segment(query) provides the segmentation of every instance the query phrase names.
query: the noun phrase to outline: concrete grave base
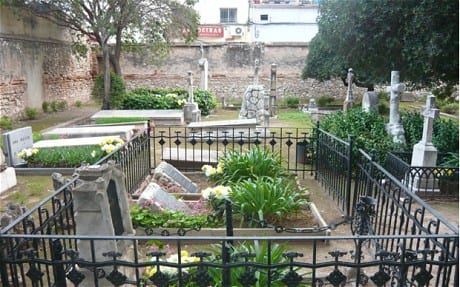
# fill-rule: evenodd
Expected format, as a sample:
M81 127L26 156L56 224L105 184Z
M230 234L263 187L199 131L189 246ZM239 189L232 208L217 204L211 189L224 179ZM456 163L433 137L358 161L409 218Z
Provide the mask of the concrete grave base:
M17 183L16 175L15 170L13 167L8 167L0 173L0 193L1 193L9 189L9 188L14 187Z

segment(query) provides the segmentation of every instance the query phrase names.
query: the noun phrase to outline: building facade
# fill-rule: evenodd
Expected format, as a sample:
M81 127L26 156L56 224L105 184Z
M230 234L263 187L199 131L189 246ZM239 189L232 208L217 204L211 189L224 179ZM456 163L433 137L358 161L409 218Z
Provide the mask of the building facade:
M194 7L200 15L199 41L203 43L228 42L244 42L249 43L253 42L276 43L309 43L316 34L318 30L316 20L318 13L318 4L320 0L224 0L220 1L210 0L200 0Z

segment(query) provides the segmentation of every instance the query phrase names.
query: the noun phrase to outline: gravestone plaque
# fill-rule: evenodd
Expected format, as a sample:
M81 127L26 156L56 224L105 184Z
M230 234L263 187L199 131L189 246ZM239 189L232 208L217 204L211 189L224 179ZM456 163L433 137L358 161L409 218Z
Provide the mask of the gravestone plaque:
M13 130L2 135L4 151L6 161L7 165L12 167L24 165L26 162L22 159L17 156L19 152L26 148L32 148L33 144L32 127L24 127L17 129Z
M172 195L162 189L157 183L151 182L142 193L138 200L140 205L148 207L155 212L159 212L163 210L180 211L185 213L190 214L192 210L183 202L179 200Z
M173 186L177 185L177 188L189 193L197 193L200 191L195 183L194 183L187 177L177 169L173 166L165 162L161 162L157 167L154 172L154 179L159 183L165 183L169 185Z

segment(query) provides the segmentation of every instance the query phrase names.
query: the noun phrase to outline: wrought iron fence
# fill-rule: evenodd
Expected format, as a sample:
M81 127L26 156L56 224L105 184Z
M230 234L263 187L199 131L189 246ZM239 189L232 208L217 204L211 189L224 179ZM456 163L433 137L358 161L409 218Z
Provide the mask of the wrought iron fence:
M265 236L261 237L211 236L86 236L76 235L76 223L74 219L72 190L79 181L76 176L34 207L0 230L0 276L2 286L117 286L129 284L136 286L225 286L254 286L256 281L261 286L341 286L345 284L359 286L371 281L378 286L458 286L459 270L458 228L452 225L369 156L361 151L361 157L356 159L357 167L354 177L353 193L347 194L348 182L342 180L340 184L333 183L334 177L345 178L351 169L344 170L351 163L344 160L350 146L319 130L317 157L321 155L316 174L326 188L333 188L333 197L338 205L351 207L345 219L350 223L353 236ZM326 257L318 248L327 249L330 241L339 241L342 248L329 250ZM152 249L152 242L161 245L169 244L169 253ZM102 252L98 247L107 242L115 248ZM87 246L83 253L80 246ZM161 138L166 142L164 133ZM287 137L292 141L292 135Z
M163 160L168 162L182 170L200 170L203 164L216 164L219 158L223 156L227 151L245 151L253 147L258 146L280 154L286 168L302 177L308 174L313 174L315 167L315 140L314 129L307 128L303 129L299 128L218 128L207 129L203 128L171 127L156 127L152 132L152 148L153 166L157 165Z

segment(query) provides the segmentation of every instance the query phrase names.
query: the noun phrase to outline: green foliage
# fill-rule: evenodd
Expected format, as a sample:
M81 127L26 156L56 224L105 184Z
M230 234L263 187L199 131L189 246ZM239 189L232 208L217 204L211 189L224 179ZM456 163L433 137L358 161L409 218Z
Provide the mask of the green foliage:
M303 79L308 77L323 80L345 75L348 68L352 67L355 72L355 79L364 86L381 83L387 83L390 79L389 71L396 70L401 71L401 81L422 85L436 85L440 82L451 83L458 83L459 73L458 69L459 63L458 44L459 31L458 24L459 1L444 0L436 1L427 0L415 1L402 1L384 0L378 1L356 0L351 1L329 0L323 0L319 7L318 32L310 43L309 52L302 74Z
M450 152L449 151L448 156L446 156L440 166L447 167L459 167L460 160L459 159L459 155L458 151L456 152Z
M99 146L79 146L75 147L64 147L44 148L38 149L38 152L24 158L27 162L28 167L50 168L57 167L63 167L61 168L69 167L73 168L81 166L84 163L93 164L103 156L104 154Z
M42 104L42 109L44 113L48 113L50 110L50 103L46 101L45 100Z
M300 103L300 99L298 97L294 96L289 96L284 99L284 101L285 105L289 107L297 107Z
M125 84L122 78L118 75L112 72L110 74L110 108L117 109L121 108L121 103L126 93L126 89ZM102 102L104 95L104 75L105 74L101 73L97 75L92 92L92 95L96 101Z
M318 107L325 107L333 103L335 99L333 97L327 96L322 96L318 98L316 102Z
M307 202L301 195L299 191L288 183L285 179L268 176L256 176L255 178L251 178L231 184L231 189L230 196L235 213L239 213L242 217L251 218L262 221L281 223L291 214L298 212Z
M33 120L37 118L38 114L38 113L37 109L28 107L25 109L25 113L24 115L26 120Z
M240 244L231 246L231 257L235 259L237 262L246 260L240 255L245 254L254 254L256 257L248 257L249 261L252 262L262 264L276 264L286 262L283 256L287 251L287 243L272 243L269 251L269 246L267 241L260 242L256 240L252 245L250 242L243 242ZM288 267L283 268L279 267L276 271L272 270L270 274L270 286L276 287L287 286L281 281L288 269ZM260 287L264 287L269 286L268 279L268 274L266 269L261 268L255 270L255 276L258 280L251 286ZM208 273L213 279L214 286L218 286L222 281L222 269L218 268L209 268ZM238 280L246 271L244 267L231 268L231 281L235 287L239 285L235 285ZM222 249L221 245L212 245L210 252L213 254L221 254ZM211 261L222 264L222 259L220 255L219 257L210 258ZM271 258L268 258L268 254L270 254Z
M0 128L4 130L11 130L13 127L13 123L12 119L6 116L2 116L0 119Z
M388 103L386 102L380 102L378 106L378 113L381 115L389 115L390 108L389 107Z
M75 102L75 107L79 108L82 107L82 102L78 100Z
M51 111L53 112L57 112L58 110L57 106L57 102L56 101L52 101L50 104Z
M439 153L446 153L458 151L459 141L459 128L458 123L451 120L447 120L439 118L434 121L432 142L437 149ZM421 140L422 136L424 119L420 113L416 112L403 112L401 118L401 122L404 127L407 151L412 151L412 147Z
M459 110L459 103L457 102L454 102L450 103L446 103L439 106L440 107L440 111L446 113L455 115L456 113L458 116Z
M126 95L121 102L120 109L182 109L188 98L188 91L181 89L163 89L155 88L151 89L143 88L139 88ZM215 96L208 91L202 90L194 90L194 99L201 111L201 114L205 116L210 114L212 110L216 107L217 103Z
M130 212L133 224L136 226L147 228L190 228L199 227L210 228L222 226L222 222L218 222L215 218L209 217L207 213L188 215L182 212L178 211L165 210L159 213L153 212L147 208L140 207L138 204L132 208Z
M219 161L223 167L223 173L216 178L216 183L224 185L248 179L254 179L263 176L270 176L274 178L284 177L288 176L287 170L282 166L281 157L278 153L273 153L267 149L263 149L259 147L254 147L247 151L242 153L235 151L228 151Z
M66 110L68 109L68 105L67 101L63 100L58 100L56 105L57 111L61 112Z
M369 153L374 149L376 150L376 161L383 163L386 157L387 152L395 148L395 147L390 137L389 138L386 131L385 118L374 112L367 113L360 108L354 108L345 113L340 111L327 116L320 121L320 128L333 134L341 139L348 140L348 136L350 135L354 137L354 155L357 156L359 147Z

